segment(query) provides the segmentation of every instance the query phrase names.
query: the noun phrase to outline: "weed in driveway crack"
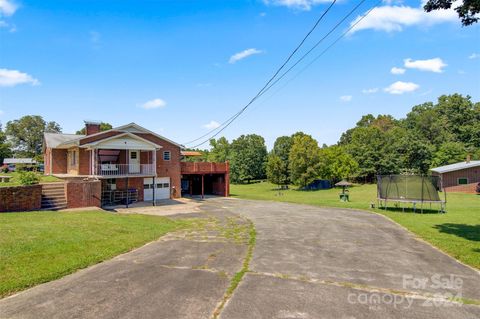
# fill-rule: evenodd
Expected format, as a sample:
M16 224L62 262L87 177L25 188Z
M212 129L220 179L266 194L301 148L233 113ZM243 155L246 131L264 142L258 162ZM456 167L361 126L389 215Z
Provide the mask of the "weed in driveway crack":
M253 254L253 250L255 246L256 240L256 231L253 222L248 221L249 236L247 253L243 262L241 270L236 273L233 277L227 290L220 304L218 305L213 314L213 319L217 319L219 316L227 301L229 300L240 283L245 274L249 271L249 265Z

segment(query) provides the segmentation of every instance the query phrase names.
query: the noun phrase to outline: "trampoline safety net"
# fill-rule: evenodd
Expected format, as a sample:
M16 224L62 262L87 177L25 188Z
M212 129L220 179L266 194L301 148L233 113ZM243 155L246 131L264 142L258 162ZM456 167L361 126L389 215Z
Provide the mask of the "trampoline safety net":
M438 176L405 175L404 175L379 175L377 178L378 199L398 201L419 202L442 202L438 192L441 188L441 182Z

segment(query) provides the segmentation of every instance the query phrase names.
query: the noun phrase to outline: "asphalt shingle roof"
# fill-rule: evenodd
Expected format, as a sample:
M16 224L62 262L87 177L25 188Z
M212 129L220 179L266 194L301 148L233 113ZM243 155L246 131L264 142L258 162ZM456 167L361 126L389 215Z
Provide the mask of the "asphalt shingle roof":
M475 161L465 162L461 162L453 164L443 166L431 169L432 172L440 173L444 173L465 169L480 166L480 160L473 160Z

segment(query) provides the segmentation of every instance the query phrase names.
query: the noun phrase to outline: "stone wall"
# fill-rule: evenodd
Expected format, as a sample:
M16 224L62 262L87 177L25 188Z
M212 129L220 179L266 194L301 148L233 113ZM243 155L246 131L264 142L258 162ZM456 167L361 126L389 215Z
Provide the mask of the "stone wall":
M41 207L42 189L42 185L32 185L30 186L0 187L0 212L19 211L24 211L39 210Z

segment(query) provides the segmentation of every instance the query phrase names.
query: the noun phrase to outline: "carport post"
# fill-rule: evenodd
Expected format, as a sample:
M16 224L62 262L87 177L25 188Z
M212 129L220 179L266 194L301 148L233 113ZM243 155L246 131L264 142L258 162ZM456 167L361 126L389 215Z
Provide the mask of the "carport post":
M204 174L202 174L202 186L201 184L202 188L202 199L204 199Z
M156 196L155 192L156 194L156 184L155 175L153 178L153 206L156 206L156 199L155 194Z

